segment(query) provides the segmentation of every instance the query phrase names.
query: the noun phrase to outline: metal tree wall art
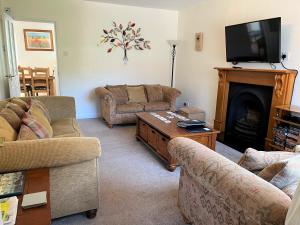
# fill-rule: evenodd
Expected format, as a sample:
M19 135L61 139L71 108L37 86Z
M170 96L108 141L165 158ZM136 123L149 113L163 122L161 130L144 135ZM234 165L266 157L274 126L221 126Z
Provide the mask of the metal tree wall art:
M136 28L136 24L133 22L129 22L126 27L121 24L118 25L116 22L113 22L113 28L109 30L105 29L103 29L103 33L101 43L108 44L110 45L110 47L107 51L107 53L111 53L113 49L118 48L118 47L123 49L124 53L124 57L123 59L125 64L128 60L127 53L127 51L132 49L139 50L151 49L150 45L150 41L145 40L141 35L141 28L134 29Z

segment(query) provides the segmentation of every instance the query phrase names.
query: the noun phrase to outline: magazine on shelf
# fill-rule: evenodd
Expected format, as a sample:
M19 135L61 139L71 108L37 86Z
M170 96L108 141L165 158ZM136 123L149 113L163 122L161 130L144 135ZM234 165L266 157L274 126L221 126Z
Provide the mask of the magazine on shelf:
M4 199L0 199L0 225L13 225L16 223L16 219L18 206L18 200L16 196L7 198Z
M14 172L16 173L12 173L0 174L0 199L9 197L13 196L17 196L22 194L23 193L24 183L24 172Z

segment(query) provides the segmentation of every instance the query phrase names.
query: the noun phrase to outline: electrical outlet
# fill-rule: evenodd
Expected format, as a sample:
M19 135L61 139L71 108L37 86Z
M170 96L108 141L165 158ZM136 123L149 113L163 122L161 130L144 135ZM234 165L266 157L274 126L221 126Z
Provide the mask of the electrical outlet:
M287 53L282 53L281 57L283 61L288 60L289 60L290 55Z
M183 104L185 107L189 107L190 103L188 102L184 102Z

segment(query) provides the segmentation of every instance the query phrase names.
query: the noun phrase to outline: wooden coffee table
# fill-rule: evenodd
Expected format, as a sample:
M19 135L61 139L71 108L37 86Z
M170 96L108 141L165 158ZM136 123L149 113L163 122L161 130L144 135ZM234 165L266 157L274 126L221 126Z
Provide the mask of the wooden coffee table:
M166 123L158 119L146 111L141 113L137 113L137 121L136 138L142 142L146 145L158 155L167 165L167 169L170 171L174 171L177 165L176 161L172 158L167 149L168 142L172 139L178 137L186 137L205 145L211 149L215 151L216 140L217 134L220 132L214 129L209 132L193 133L189 132L184 129L177 126L178 118L170 119L172 123ZM166 116L168 115L167 112L155 112L168 119Z
M21 206L23 195L18 196L19 201L18 205L18 209L16 221L16 225L51 225L51 219L50 196L49 173L49 169L36 169L34 170L30 170L25 172L25 181L23 194L35 193L36 192L47 191L47 204L43 206L33 208L24 210Z

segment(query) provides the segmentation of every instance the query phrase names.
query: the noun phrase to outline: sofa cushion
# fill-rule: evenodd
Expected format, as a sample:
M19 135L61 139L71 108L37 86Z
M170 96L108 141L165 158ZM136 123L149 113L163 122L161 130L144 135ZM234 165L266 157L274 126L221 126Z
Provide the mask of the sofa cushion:
M18 105L10 102L5 106L15 112L21 119L25 111Z
M118 85L114 86L106 86L106 87L112 94L115 99L117 104L123 104L128 102L128 94L126 88L128 86L124 85Z
M151 102L143 104L145 105L145 111L149 112L150 111L161 111L170 110L170 103L166 102Z
M20 106L24 111L27 111L29 108L30 106L27 104L28 103L19 98L12 98L10 101L10 102Z
M51 138L53 135L53 131L51 126L48 120L43 111L37 104L32 104L30 108L28 112L28 113L40 123L42 124L45 129L46 129L50 136Z
M34 140L38 139L37 135L27 126L23 124L20 129L17 139L18 141L29 140Z
M37 137L41 139L46 138L51 138L52 136L52 134L48 132L48 130L44 127L42 123L39 122L36 118L32 116L27 112L23 114L23 117L22 122L30 128L37 136Z
M34 105L40 109L43 113L49 122L50 123L51 123L51 119L50 114L46 106L41 101L34 99L31 98L29 101L30 108L33 104Z
M299 183L300 179L300 155L296 156L288 159L284 161L284 165L283 169L272 178L270 182L272 184L286 193L289 197L293 198L293 196Z
M53 137L57 138L60 137L80 137L81 135L79 126L75 118L65 118L61 119L53 121L51 125L53 130Z
M21 120L15 112L8 108L5 108L0 111L0 116L1 116L6 119L7 122L13 127L16 132L18 132L20 128L21 122Z
M163 91L161 85L145 85L146 90L147 94L148 102L162 102L163 100Z
M144 86L131 86L127 87L128 96L129 98L129 102L139 103L143 103L147 102L147 99L145 94L145 90Z
M4 141L15 141L17 137L17 133L16 132L8 122L1 116L0 117L0 138L4 138Z
M5 101L0 101L0 110L4 109L4 107L5 109L8 103L8 101L4 100Z
M273 151L273 152L258 151L254 149L250 148L248 148L239 161L238 164L244 168L250 171L255 173L259 172L265 168L266 167L276 162L278 162L292 157L296 154L292 152L277 152Z
M117 105L117 113L131 113L140 112L144 111L144 106L142 104L136 103L126 103L128 104L123 104Z

